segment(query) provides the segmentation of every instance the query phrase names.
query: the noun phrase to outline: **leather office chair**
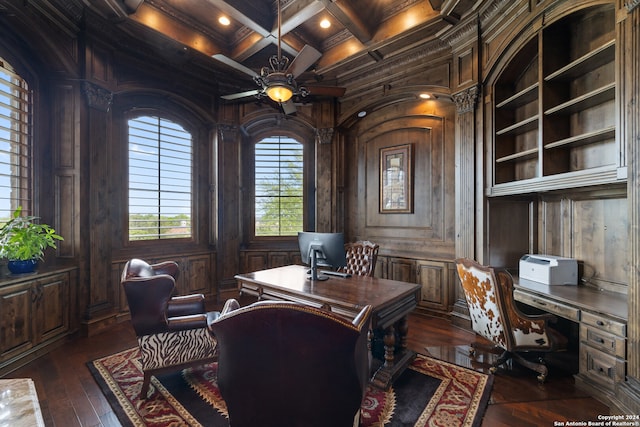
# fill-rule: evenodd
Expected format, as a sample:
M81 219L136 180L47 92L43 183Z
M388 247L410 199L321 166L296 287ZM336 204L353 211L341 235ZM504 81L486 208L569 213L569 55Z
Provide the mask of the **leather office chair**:
M349 274L363 276L374 276L375 268L378 253L379 245L370 241L356 241L358 242L346 243L345 247L347 262L346 267L341 268L341 271Z
M468 259L456 259L457 270L467 302L473 330L479 335L491 341L495 348L503 350L502 354L490 368L491 372L495 372L498 366L503 364L511 358L522 365L539 373L538 380L544 382L548 374L548 370L543 361L536 363L524 358L521 354L529 352L549 352L565 349L567 344L567 338L548 325L555 320L555 316L551 314L529 315L522 313L516 305L513 295L513 281L511 276L506 270L487 267ZM472 343L471 353L476 352Z
M367 347L367 336L372 308L366 305L353 321L328 311L304 305L280 301L261 301L242 308L233 299L227 301L221 315L210 327L219 343L218 374L218 387L226 403L231 427L345 426L358 425L360 410L369 377L369 353Z
M218 312L206 312L203 294L176 296L175 280L179 273L178 264L170 261L152 265L140 259L132 259L126 263L121 276L121 283L124 289L130 311L132 324L138 339L144 376L140 397L146 398L151 376L166 371L183 369L189 366L215 361L216 342L208 332L208 325L219 316Z

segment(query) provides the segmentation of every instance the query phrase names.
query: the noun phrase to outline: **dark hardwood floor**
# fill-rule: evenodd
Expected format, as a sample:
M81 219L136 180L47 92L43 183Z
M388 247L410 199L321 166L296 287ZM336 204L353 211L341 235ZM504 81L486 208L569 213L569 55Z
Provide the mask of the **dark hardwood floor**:
M29 377L34 380L46 426L66 427L81 426L121 426L86 366L86 362L136 345L136 340L129 322L125 322L114 326L108 331L89 338L79 337L71 340L48 354L9 374L6 378L20 378ZM550 364L550 375L546 383L538 384L535 373L514 366L507 370L500 370L496 373L490 402L483 421L483 427L518 426L553 426L555 421L581 421L596 420L598 415L608 413L608 407L575 388L572 375ZM452 326L444 319L412 315L410 319L409 347L416 351L488 373L488 365L481 361L491 359L489 354L480 354L475 362L468 357L468 344L476 339L473 334Z

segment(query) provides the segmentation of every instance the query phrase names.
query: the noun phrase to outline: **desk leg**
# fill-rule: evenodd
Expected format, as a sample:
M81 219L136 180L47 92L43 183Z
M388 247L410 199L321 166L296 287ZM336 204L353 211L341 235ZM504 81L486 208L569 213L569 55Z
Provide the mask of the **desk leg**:
M384 362L383 367L389 369L394 365L395 343L395 329L393 324L385 329L385 334L383 338L384 346Z
M413 351L407 349L407 342L408 324L406 316L393 325L390 326L385 329L384 344L384 362L374 374L371 380L371 384L381 389L388 389L395 380L414 359L416 355ZM400 345L396 351L396 340L395 335L396 325L399 331Z

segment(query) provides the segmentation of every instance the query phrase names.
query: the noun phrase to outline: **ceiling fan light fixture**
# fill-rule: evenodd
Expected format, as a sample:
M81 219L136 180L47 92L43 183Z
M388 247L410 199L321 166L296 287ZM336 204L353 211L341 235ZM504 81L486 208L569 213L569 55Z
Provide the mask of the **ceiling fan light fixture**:
M290 74L286 74L279 72L273 72L260 78L258 82L264 89L264 93L271 99L276 102L282 103L287 101L292 98L296 90L295 82Z
M292 88L286 85L282 85L278 83L279 84L272 84L266 89L266 93L269 98L276 102L282 103L288 101L293 96L293 92Z

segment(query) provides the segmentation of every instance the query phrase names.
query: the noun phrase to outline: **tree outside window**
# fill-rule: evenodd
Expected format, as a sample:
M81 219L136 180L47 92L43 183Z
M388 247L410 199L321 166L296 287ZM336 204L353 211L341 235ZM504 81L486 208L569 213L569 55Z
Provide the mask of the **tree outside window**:
M274 136L262 140L255 145L255 236L296 236L298 232L303 230L304 210L304 201L303 192L304 188L303 145L294 139L282 136Z

